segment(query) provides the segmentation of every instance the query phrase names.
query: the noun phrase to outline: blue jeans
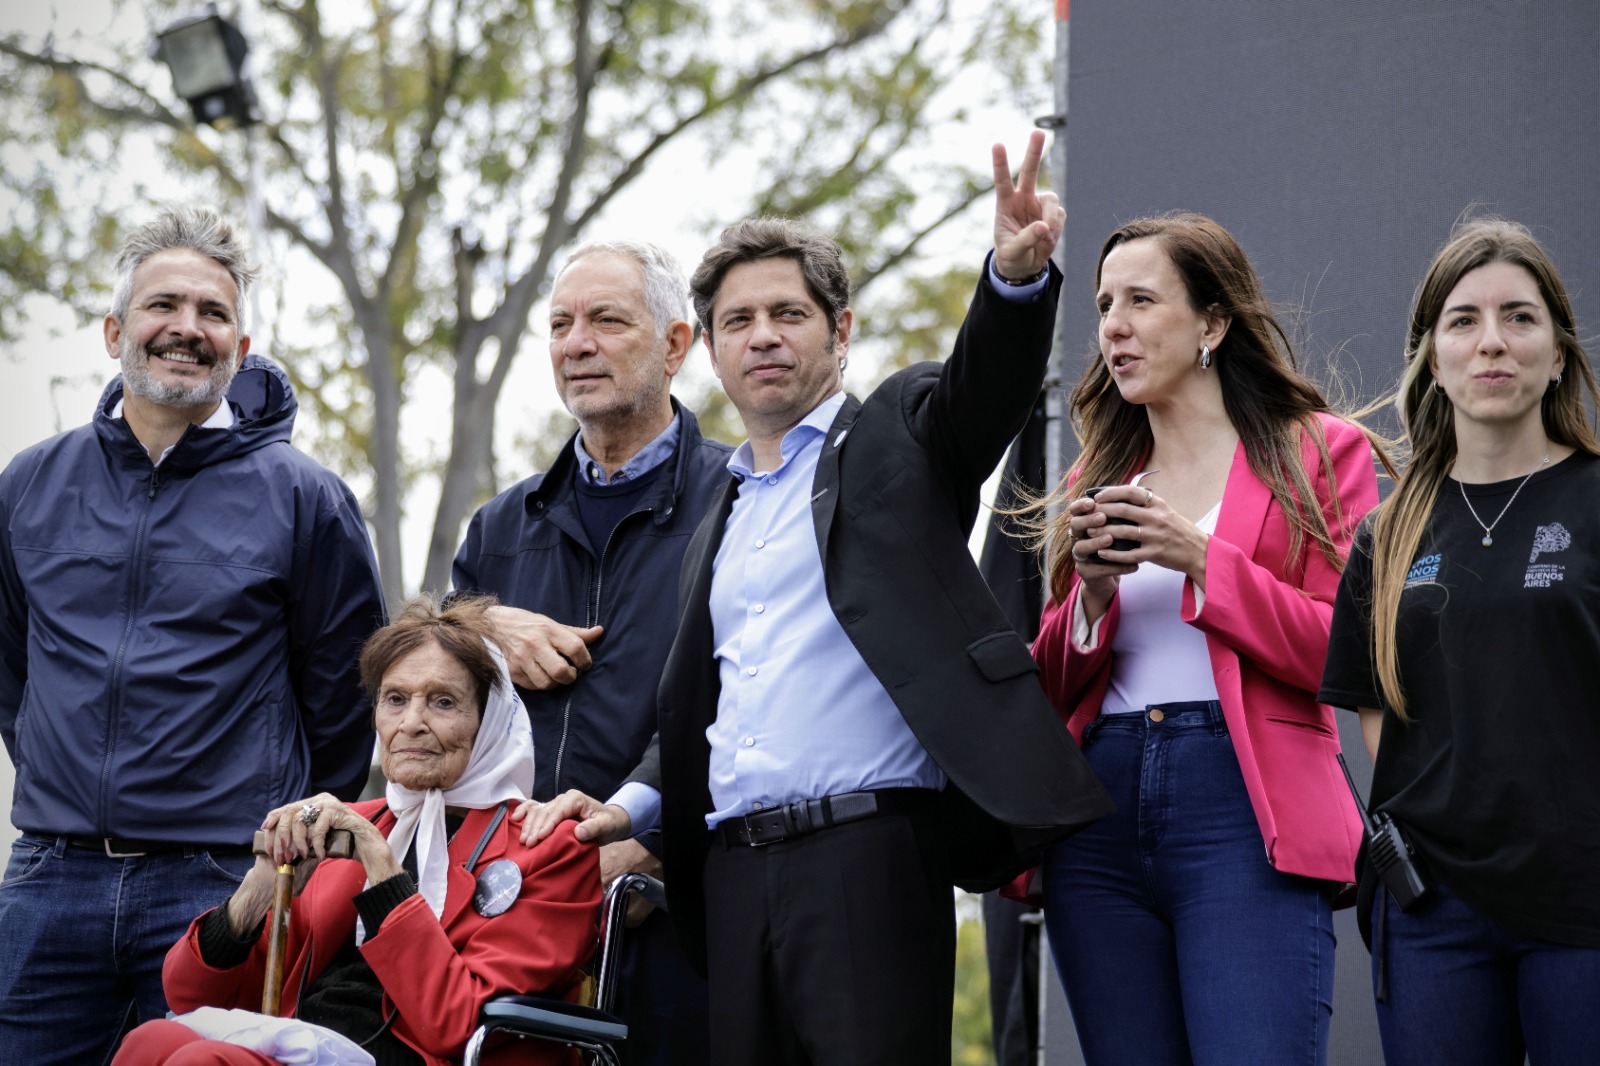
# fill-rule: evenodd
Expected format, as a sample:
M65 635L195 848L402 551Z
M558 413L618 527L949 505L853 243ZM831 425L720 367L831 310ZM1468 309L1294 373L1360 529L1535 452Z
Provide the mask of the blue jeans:
M25 835L15 842L0 890L0 1058L7 1062L82 1066L108 1062L125 1027L165 1015L167 1008L160 977L165 955L196 916L228 899L254 861L248 854L215 858L204 848L123 860L66 844L64 838Z
M1046 927L1088 1066L1233 1066L1244 1063L1320 1066L1325 1063L1332 1006L1335 947L1331 909L1332 885L1278 872L1269 863L1219 703L1174 703L1138 714L1099 717L1084 732L1084 754L1116 804L1115 812L1050 850L1045 865Z
M1379 1027L1387 1066L1521 1066L1525 1055L1532 1066L1556 1066L1600 1062L1600 948L1558 944L1512 933L1475 911L1445 886L1435 885L1435 897L1418 909L1406 914L1380 889L1374 902L1374 981L1384 969L1388 995L1376 1005Z

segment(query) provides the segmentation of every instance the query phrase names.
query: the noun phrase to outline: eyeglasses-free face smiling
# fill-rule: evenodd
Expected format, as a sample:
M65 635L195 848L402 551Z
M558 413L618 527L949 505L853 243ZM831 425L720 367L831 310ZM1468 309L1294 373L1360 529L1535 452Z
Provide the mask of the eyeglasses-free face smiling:
M104 326L108 353L120 360L127 393L163 406L186 407L213 405L225 395L249 341L238 332L237 289L226 267L192 249L174 247L149 256L134 273L128 311L120 322L108 315Z

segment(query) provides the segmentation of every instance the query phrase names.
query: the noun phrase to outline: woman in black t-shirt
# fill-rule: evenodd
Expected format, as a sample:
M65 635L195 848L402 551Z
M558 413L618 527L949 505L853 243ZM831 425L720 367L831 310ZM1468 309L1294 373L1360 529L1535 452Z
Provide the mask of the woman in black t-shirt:
M1361 528L1338 591L1321 701L1360 710L1363 737L1376 762L1370 804L1404 829L1433 888L1404 912L1370 869L1363 870L1362 916L1369 919L1380 1027L1388 1066L1496 1064L1600 1062L1600 709L1600 446L1584 406L1600 398L1562 283L1545 251L1522 226L1493 219L1463 223L1431 264L1413 309L1398 401L1413 459L1392 495Z

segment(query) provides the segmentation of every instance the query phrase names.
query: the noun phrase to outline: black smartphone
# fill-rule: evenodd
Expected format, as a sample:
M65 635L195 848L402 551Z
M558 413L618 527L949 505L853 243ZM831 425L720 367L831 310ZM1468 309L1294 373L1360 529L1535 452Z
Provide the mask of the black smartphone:
M1110 546L1111 550L1120 551L1130 551L1135 550L1141 546L1140 541L1124 538L1116 538ZM1112 517L1108 513L1106 527L1134 525L1130 521ZM1092 499L1105 489L1115 486L1098 486L1086 489L1084 494Z

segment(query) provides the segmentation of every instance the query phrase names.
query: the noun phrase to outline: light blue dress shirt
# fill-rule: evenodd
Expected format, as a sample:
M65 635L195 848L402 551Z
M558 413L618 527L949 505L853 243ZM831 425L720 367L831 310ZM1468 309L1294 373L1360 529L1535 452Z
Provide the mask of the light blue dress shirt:
M823 447L840 443L823 439L846 398L840 391L822 403L781 439L781 465L769 472L752 471L753 453L748 440L733 453L727 467L741 481L713 567L710 607L721 688L715 722L705 731L710 744L709 784L713 806L706 825L778 804L860 790L899 787L943 788L946 781L837 621L828 602L811 509L812 482ZM635 835L658 826L660 794L648 785L629 781L608 800L626 809ZM1047 276L1018 286L1000 280L991 260L985 275L994 292L1010 302L1031 302L1047 289Z
M600 464L594 461L583 445L581 432L575 436L573 446L577 461L579 474L591 483L599 485L617 484L623 481L634 479L656 468L675 454L681 435L681 415L676 411L667 428L637 452L614 474L608 478Z
M846 399L842 391L822 403L781 439L781 463L772 471L755 472L749 442L737 449L727 465L741 481L713 567L710 606L720 683L717 717L706 733L711 746L709 780L713 808L706 821L709 827L728 817L789 802L866 789L901 787L943 788L945 777L921 746L890 697L853 646L829 605L811 510L812 483L828 429Z

